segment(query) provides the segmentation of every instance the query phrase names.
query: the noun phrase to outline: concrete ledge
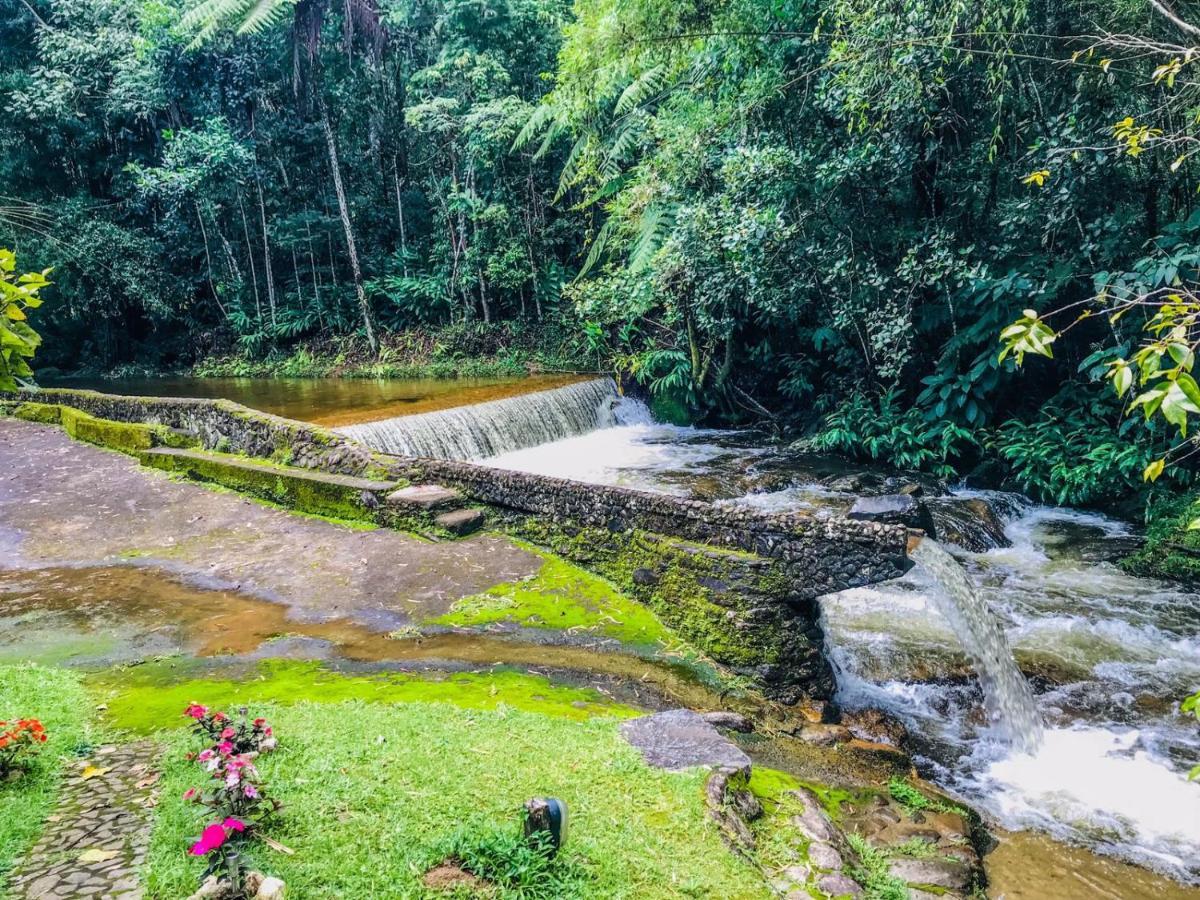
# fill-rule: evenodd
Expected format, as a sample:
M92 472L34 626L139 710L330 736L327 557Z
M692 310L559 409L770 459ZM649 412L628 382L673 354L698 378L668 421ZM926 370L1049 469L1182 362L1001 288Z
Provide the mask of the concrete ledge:
M174 448L154 448L141 453L144 465L245 492L307 513L346 519L375 521L373 510L379 506L380 496L397 488L395 483L281 466L222 454Z

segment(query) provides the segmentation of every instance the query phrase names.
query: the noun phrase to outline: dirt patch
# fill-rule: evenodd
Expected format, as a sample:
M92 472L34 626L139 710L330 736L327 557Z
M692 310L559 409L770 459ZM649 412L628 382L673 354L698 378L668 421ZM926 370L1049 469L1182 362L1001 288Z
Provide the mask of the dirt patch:
M495 886L462 868L459 861L452 858L446 860L426 872L422 879L425 886L431 890L438 892L446 892L467 890L474 896L492 896L495 892Z

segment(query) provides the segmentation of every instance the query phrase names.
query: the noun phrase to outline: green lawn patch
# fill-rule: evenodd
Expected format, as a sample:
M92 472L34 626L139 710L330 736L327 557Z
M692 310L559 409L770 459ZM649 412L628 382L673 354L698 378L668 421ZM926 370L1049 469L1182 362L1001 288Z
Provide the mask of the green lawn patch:
M425 674L389 673L347 674L331 671L318 663L273 660L261 662L249 676L231 677L228 672L196 677L193 672L177 673L170 662L154 663L93 677L90 685L107 706L106 722L115 728L141 734L187 724L180 712L192 699L217 709L266 703L286 704L295 702L334 703L356 700L389 704L446 702L466 709L495 710L502 707L537 712L550 717L579 721L599 716L626 718L639 714L634 708L614 703L595 690L556 684L547 678L500 667L479 673Z
M467 709L447 703L368 703L348 700L340 703L255 704L252 711L270 718L280 739L280 749L259 759L259 768L272 794L286 805L268 834L295 851L290 857L256 845L250 862L285 879L294 898L390 898L424 896L421 874L451 853L486 860L491 871L509 873L511 887L499 896L666 898L679 897L764 898L770 895L759 874L727 850L705 811L702 794L705 772L669 773L650 768L619 735L613 719L567 720L511 708ZM202 811L181 799L182 792L197 781L197 766L181 758L193 742L188 734L176 732L163 781L147 872L150 896L183 897L193 888L204 865L184 852L202 825ZM551 866L525 876L510 864L520 805L529 797L550 795L565 800L572 814L567 846Z
M20 718L39 718L47 730L48 740L34 759L25 775L16 781L0 782L0 888L13 865L35 840L56 800L63 763L87 748L88 738L86 723L90 708L90 702L77 674L66 670L47 668L35 665L0 666L0 720L10 721Z
M446 615L429 620L426 624L466 627L480 627L498 623L512 623L523 627L572 631L602 635L632 645L655 646L676 643L677 639L646 606L626 596L610 583L571 564L528 546L526 548L542 557L543 565L533 577L498 585L481 594L459 600Z

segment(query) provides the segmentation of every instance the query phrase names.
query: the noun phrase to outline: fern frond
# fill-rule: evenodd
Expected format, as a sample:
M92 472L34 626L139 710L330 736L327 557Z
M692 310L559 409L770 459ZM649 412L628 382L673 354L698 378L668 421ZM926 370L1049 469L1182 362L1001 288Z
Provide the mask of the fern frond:
M614 218L608 218L598 231L582 267L575 277L574 281L578 281L585 277L597 263L605 252L610 238L615 228L615 222Z
M636 273L644 271L649 265L655 254L665 242L675 222L679 204L663 203L649 206L645 211L639 224L639 228L630 257L629 267L631 272Z
M572 185L585 149L591 136L585 133L576 140L571 149L561 171L558 187L554 198L554 202L558 201Z
M294 8L295 0L254 0L243 14L237 29L237 34L256 34L278 24Z
M614 109L614 115L621 116L639 106L655 94L661 91L667 82L666 66L660 64L647 70L637 77L627 86L618 99Z
M536 135L556 120L559 116L559 108L550 103L543 103L535 107L514 140L512 147L513 152L522 149L531 142Z

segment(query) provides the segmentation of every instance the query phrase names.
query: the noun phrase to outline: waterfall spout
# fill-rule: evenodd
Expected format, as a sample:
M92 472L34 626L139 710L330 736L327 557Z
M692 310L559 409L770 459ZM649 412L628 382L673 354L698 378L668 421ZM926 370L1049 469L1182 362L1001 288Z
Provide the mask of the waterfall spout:
M935 579L937 586L931 593L931 598L958 637L974 666L983 689L985 705L990 720L1018 752L1033 752L1042 741L1043 725L1028 683L1017 666L1003 629L988 605L978 593L960 564L932 539L923 539L910 554L913 560L925 568Z
M615 385L611 379L596 379L560 388L439 411L340 427L335 431L380 451L407 456L462 460L477 460L585 433L611 421L619 412Z

